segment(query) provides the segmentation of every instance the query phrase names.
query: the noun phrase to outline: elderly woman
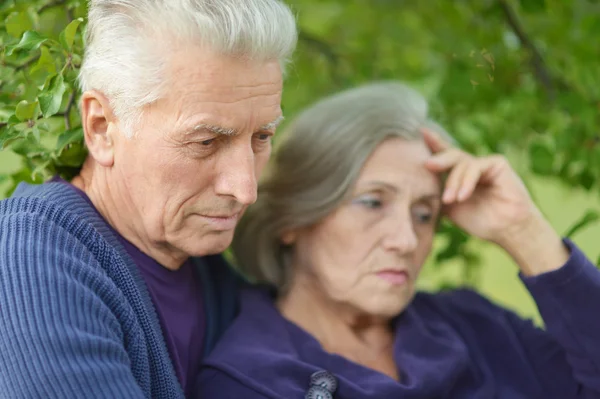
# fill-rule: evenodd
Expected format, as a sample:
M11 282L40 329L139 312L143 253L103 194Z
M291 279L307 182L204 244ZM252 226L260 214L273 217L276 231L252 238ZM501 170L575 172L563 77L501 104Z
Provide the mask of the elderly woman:
M251 289L243 293L241 313L204 364L200 377L203 398L340 399L395 398L600 398L600 272L571 241L561 239L537 209L517 175L501 156L475 157L449 145L451 139L427 118L427 104L419 94L399 83L375 83L341 93L314 104L297 118L275 155L274 163L259 189L259 201L251 207L235 234L233 250L245 274L273 289ZM497 244L509 254L520 268L520 277L537 304L547 326L544 331L467 289L435 294L415 293L415 284L422 266L431 250L437 222L442 214L472 235Z

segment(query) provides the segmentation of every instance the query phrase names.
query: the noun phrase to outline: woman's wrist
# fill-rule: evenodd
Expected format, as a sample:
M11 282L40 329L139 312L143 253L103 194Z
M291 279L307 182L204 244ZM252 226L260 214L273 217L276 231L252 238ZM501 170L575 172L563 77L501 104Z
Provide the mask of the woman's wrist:
M522 224L513 228L496 241L498 245L504 249L513 259L519 267L522 273L526 276L534 276L558 269L564 265L569 258L569 251L563 243L562 239L546 219L541 214L536 213Z

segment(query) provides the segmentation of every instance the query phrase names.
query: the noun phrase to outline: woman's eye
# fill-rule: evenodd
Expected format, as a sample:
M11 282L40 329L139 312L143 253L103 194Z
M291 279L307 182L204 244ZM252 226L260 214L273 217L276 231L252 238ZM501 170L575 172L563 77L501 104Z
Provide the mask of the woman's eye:
M382 207L382 201L378 199L374 198L363 198L359 200L360 204L370 209L377 209Z
M433 216L431 212L427 211L416 211L415 213L415 217L419 223L426 224L430 223L433 219Z

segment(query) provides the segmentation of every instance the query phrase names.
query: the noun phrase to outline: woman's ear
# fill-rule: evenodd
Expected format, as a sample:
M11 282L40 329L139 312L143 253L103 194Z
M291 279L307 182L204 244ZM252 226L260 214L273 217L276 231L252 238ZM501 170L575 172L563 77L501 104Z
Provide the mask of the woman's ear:
M293 245L295 242L297 238L297 231L295 230L290 230L283 232L281 235L281 240L284 245Z

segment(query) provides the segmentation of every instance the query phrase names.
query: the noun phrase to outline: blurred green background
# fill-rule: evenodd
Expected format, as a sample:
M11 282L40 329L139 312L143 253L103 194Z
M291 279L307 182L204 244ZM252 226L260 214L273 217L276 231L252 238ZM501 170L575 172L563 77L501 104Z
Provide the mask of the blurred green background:
M468 150L478 154L505 153L525 181L543 212L562 235L570 231L574 240L595 261L600 256L598 219L600 184L600 0L477 0L469 1L425 0L419 1L379 0L288 0L297 17L300 33L298 50L288 68L283 103L288 120L303 107L322 96L369 80L402 79L421 91L430 101L432 115ZM81 32L85 25L85 0L4 0L0 8L0 199L22 180L40 182L57 172L67 177L75 173L85 154L78 122L76 78L83 47ZM451 226L444 225L421 279L422 289L433 290L465 284L472 285L494 300L540 322L536 307L519 281L516 266L497 248L467 237Z

